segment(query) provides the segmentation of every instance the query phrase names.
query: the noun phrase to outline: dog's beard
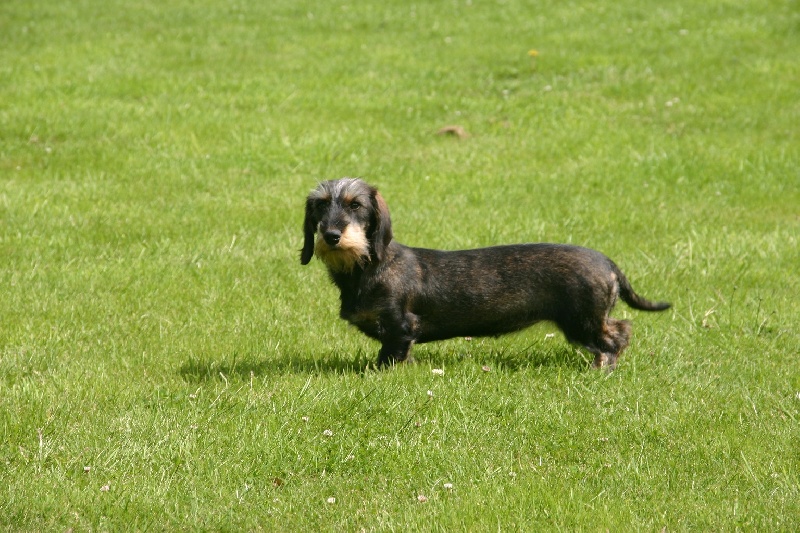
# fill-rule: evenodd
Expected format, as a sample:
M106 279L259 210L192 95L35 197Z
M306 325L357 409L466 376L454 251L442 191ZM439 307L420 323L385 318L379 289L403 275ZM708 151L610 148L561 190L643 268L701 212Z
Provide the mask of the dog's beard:
M369 260L369 244L363 229L359 226L347 226L342 234L338 244L332 247L326 243L321 233L318 232L315 247L315 255L333 271L338 272L351 273L356 266L363 267Z

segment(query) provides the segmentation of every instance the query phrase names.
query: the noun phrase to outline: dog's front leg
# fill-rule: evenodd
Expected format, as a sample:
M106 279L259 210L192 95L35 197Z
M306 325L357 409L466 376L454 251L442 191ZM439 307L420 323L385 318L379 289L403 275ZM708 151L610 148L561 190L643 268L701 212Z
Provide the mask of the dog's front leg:
M413 342L414 341L392 340L393 341L385 340L381 347L378 358L378 366L389 366L397 363L408 362L413 362L413 357L409 356Z
M382 344L378 358L378 366L385 366L403 362L413 362L410 352L416 337L415 333L417 320L413 314L400 312L386 313L381 318L381 328L382 332L381 339Z

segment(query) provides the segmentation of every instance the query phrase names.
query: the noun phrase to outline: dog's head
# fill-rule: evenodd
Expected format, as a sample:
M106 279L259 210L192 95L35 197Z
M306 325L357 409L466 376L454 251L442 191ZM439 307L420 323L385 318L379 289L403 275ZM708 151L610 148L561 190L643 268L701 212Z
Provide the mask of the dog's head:
M307 197L304 225L304 244L301 254L301 264L308 264L314 254L334 272L351 272L357 266L363 267L367 262L382 262L392 237L391 221L387 205L377 190L359 179L351 178L321 182Z

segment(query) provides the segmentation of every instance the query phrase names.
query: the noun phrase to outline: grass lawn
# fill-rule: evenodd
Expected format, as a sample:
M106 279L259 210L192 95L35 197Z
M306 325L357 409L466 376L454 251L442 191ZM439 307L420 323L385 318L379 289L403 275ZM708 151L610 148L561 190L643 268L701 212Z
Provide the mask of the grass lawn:
M797 531L800 527L800 16L797 1L548 1L314 2L5 0L0 5L0 529L11 531L164 530L472 530L734 530ZM590 354L571 346L547 323L499 339L457 339L415 347L416 364L379 372L370 368L379 346L338 318L338 296L319 261L299 266L304 197L318 180L357 175L380 188L392 212L395 237L406 245L453 249L517 242L569 242L599 249L614 258L642 296L671 301L674 309L658 314L635 312L620 303L615 314L633 321L632 345L611 375L589 369ZM466 138L435 134L449 124L464 127Z

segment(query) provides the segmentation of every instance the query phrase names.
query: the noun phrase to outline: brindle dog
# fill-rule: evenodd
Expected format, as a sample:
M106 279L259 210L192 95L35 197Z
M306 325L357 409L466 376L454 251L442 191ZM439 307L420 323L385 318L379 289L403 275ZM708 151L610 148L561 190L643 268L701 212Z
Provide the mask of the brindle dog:
M581 345L594 354L594 366L614 369L620 354L629 344L630 323L609 317L618 296L634 309L659 312L671 306L665 302L651 302L637 295L622 272L608 257L594 250L564 244L519 244L460 251L443 251L408 247L394 241L388 207L378 191L360 179L344 178L320 183L307 197L301 263L306 265L314 254L327 266L330 276L341 292L341 317L358 327L364 333L382 343L378 358L379 366L411 360L410 353L413 344L464 336L494 336L523 329L539 321L553 321L570 341Z

